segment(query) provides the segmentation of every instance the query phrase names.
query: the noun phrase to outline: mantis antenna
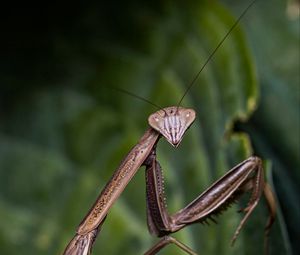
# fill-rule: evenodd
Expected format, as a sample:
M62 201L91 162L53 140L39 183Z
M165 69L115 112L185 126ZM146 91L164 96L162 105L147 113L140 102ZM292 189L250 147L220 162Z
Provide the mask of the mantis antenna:
M138 99L146 102L150 104L160 110L164 108L156 104L145 98L135 94L129 91L125 90L121 88L115 87L112 88L118 91L126 94L130 96L134 97Z
M202 66L199 71L190 83L188 87L183 95L179 101L178 105L177 103L177 108L180 106L187 93L188 93L195 83L201 73L209 62L213 57L217 51L227 38L235 27L237 26L240 21L247 12L251 7L257 0L255 0L251 2L247 7L241 14L235 22L222 39L209 56L205 62Z
M164 108L158 105L143 97L135 94L129 91L125 90L121 88L115 87L113 87L113 89L118 90L118 91L126 94L133 97L148 103L153 106L160 110L162 110L167 116L167 114Z
M253 0L247 7L240 15L218 44L211 53L202 66L191 82L189 84L183 95L180 99L177 105L177 111L183 100L187 94L191 89L195 83L206 66L214 56L219 48L220 48L230 34L235 28L239 23L240 21L245 15L252 6L257 0ZM113 88L115 89L126 94L146 102L159 109L164 111L163 107L159 106L156 104L147 99L128 91L120 88Z

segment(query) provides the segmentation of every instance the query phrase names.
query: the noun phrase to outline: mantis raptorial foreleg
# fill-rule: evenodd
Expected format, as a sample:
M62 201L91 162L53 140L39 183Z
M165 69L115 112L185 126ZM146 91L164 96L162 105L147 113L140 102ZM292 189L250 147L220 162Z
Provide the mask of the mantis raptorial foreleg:
M138 143L134 146L121 163L119 167L115 172L100 194L96 201L77 229L76 234L69 243L64 252L65 255L87 255L91 253L93 243L102 225L106 218L108 212L113 203L114 203L123 191L126 186L152 150L152 148L157 142L160 134L150 127L142 137Z
M75 236L68 245L65 250L64 254L70 254L77 255L75 254L82 255L86 255L90 254L94 242L98 232L99 232L100 228L100 227L97 228L91 231L84 235L76 234Z
M178 242L176 239L168 237L168 235L177 231L188 225L210 219L215 220L211 217L216 215L226 209L230 204L234 202L244 193L248 191L252 192L250 199L246 208L240 210L246 213L236 230L232 239L232 244L234 243L242 228L259 201L262 194L264 191L270 214L265 229L265 240L267 241L268 234L275 217L275 201L272 193L269 187L264 180L264 175L261 160L257 157L251 157L239 164L228 172L193 201L184 208L172 215L169 215L166 209L163 182L162 170L156 158L155 147L152 152L144 163L146 166L146 182L147 204L147 219L149 231L153 234L159 237L163 237L160 241L144 254L149 255L155 254L168 244L173 243L189 254L195 254L192 250ZM267 249L267 245L265 245L265 250Z

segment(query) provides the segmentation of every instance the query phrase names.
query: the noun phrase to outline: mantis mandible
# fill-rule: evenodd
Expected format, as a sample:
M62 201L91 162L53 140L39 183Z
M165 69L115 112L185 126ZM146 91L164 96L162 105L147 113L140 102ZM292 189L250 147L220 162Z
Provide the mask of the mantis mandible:
M194 255L198 254L184 244L169 235L191 224L202 222L226 209L232 203L246 192L251 191L251 196L247 206L240 211L245 213L232 238L232 244L234 243L245 223L257 205L262 194L265 196L269 210L269 216L265 229L265 240L267 240L268 234L275 217L276 206L274 197L270 187L264 180L264 173L261 159L254 156L247 159L234 167L185 207L172 215L169 214L166 208L162 173L161 167L156 157L156 147L160 138L164 137L172 146L177 147L180 143L185 133L195 120L197 114L193 109L180 107L181 102L198 77L200 73L218 49L249 8L254 4L254 0L240 16L209 57L184 94L177 106L162 108L149 116L148 121L150 127L135 146L129 152L102 191L94 204L79 226L75 235L64 251L64 255L86 255L90 254L95 240L110 209L140 167L145 165L146 169L147 222L150 233L161 238L154 246L147 251L144 255L153 255L169 244L173 243L188 254ZM264 249L267 250L267 244Z

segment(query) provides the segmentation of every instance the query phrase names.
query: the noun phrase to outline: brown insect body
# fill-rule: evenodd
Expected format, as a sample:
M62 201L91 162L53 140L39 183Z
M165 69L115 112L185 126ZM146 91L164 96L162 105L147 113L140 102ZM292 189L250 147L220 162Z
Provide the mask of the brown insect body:
M193 109L174 106L162 109L150 115L148 119L150 127L145 133L136 146L129 152L104 188L93 206L78 228L77 233L66 248L64 254L69 255L85 255L90 253L94 241L107 215L110 208L120 195L136 172L142 165L146 166L147 219L149 231L156 236L164 237L145 254L151 255L156 253L168 244L173 243L185 251L190 254L197 254L174 238L169 237L169 234L176 232L188 225L204 221L226 209L227 206L241 195L247 191L252 190L252 195L247 207L243 210L246 214L240 223L232 239L233 244L241 229L256 206L263 192L269 205L270 214L266 228L266 235L274 220L275 216L275 200L269 188L264 181L264 177L261 160L256 157L251 157L238 165L229 171L194 200L184 208L172 215L167 212L165 201L162 172L161 167L156 158L156 146L161 136L165 137L172 146L177 147L182 139L186 131L195 120L196 114Z
M234 167L185 207L172 215L167 212L165 201L163 178L161 167L156 157L156 144L162 136L174 147L178 147L186 131L195 120L196 114L193 109L180 107L181 102L194 83L205 66L213 56L217 50L250 7L254 4L254 0L243 12L206 61L180 100L177 106L163 108L149 116L148 121L150 127L135 146L129 152L102 191L96 201L79 226L75 235L64 251L64 255L86 255L90 254L96 237L102 226L110 209L118 198L137 171L142 165L146 166L147 223L149 232L161 238L145 255L154 255L167 245L173 243L188 254L197 255L194 251L171 236L171 234L191 224L207 221L224 210L233 202L246 192L251 192L251 196L247 206L240 211L245 213L232 238L232 244L234 243L245 223L258 203L262 194L265 196L269 211L269 216L265 230L265 250L267 254L267 240L270 228L275 219L276 205L274 196L269 185L265 183L262 162L258 157L251 157ZM132 96L131 92L124 92Z

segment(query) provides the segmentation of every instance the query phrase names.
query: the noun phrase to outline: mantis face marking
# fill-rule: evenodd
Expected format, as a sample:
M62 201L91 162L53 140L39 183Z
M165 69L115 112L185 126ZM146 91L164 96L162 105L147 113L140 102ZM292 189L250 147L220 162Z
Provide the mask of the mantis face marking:
M172 146L177 147L180 143L186 130L191 126L195 119L196 115L195 111L193 109L174 106L170 107L164 108L150 115L148 119L148 122L150 126L164 136L166 139Z

